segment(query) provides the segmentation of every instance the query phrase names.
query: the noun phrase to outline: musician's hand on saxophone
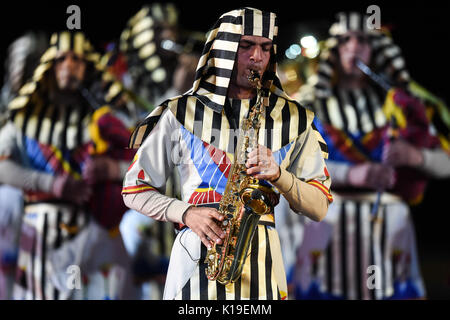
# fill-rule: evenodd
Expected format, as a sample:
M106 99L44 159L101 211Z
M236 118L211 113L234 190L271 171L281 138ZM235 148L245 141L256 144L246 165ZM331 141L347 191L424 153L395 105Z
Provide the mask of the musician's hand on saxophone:
M247 174L251 175L257 179L265 180L270 182L274 181L278 179L280 175L280 170L279 166L276 161L271 150L265 146L259 145L256 149L252 150L248 155L248 159L246 163L247 170Z
M190 207L186 212L183 219L184 223L193 231L198 235L204 245L209 248L211 245L211 240L218 244L222 244L225 237L225 234L217 224L217 221L223 221L224 218L216 209L207 207Z

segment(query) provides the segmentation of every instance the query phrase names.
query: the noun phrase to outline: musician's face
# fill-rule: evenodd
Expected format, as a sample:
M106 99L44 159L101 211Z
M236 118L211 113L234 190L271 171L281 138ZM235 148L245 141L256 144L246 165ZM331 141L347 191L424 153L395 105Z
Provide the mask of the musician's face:
M357 68L356 63L356 59L359 59L363 62L368 65L370 62L371 52L372 52L370 44L367 35L361 32L352 31L338 37L339 44L338 48L341 70L345 75L362 77L362 72Z
M245 88L252 88L248 78L250 74L250 70L258 71L261 77L266 70L268 66L271 54L272 41L266 37L245 35L241 37L238 49L237 58L233 72L231 82L235 85Z
M79 86L82 82L84 78L86 67L85 61L72 51L67 52L59 53L55 59L55 63L54 67L55 77L58 88L63 91L73 91L77 90Z

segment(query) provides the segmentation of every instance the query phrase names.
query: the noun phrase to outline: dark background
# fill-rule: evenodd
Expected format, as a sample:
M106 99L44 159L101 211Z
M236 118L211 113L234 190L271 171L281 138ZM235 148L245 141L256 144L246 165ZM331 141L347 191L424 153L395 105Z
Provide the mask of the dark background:
M390 27L394 40L402 49L410 73L415 80L450 104L450 91L448 87L449 57L447 46L450 39L449 17L450 13L450 3L442 1L339 1L328 2L322 0L296 1L200 1L172 1L180 10L180 23L183 28L196 31L207 31L222 13L236 8L247 6L277 12L279 19L279 52L283 52L298 36L298 31L307 26L315 26L310 31L319 39L326 37L326 33L337 12L350 10L365 12L368 5L375 4L380 7L382 24ZM98 48L107 42L118 38L128 19L138 11L147 1L65 1L44 1L10 1L1 3L0 14L1 45L0 52L0 83L2 83L4 70L3 65L7 46L14 40L28 30L41 30L51 32L65 29L68 16L66 10L69 5L76 4L81 7L81 28ZM450 255L448 219L449 179L430 182L423 203L413 209L413 218L416 229L420 263L429 299L450 299Z

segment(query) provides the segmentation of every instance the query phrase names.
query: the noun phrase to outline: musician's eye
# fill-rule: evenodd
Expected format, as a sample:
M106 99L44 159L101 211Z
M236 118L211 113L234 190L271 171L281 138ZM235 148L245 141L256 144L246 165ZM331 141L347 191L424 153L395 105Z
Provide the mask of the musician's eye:
M252 46L249 44L241 44L240 43L239 48L246 49L248 49Z

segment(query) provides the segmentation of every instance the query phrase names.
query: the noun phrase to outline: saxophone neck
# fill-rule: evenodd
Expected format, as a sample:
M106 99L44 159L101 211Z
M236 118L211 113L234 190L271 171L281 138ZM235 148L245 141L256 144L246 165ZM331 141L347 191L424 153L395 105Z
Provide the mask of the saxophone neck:
M257 95L256 103L254 107L255 115L259 115L263 110L263 95L264 91L262 85L262 78L258 71L252 70L250 70L250 74L248 78L248 81L255 87L256 91L256 97Z

